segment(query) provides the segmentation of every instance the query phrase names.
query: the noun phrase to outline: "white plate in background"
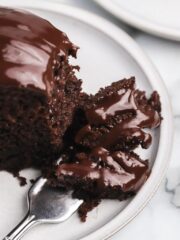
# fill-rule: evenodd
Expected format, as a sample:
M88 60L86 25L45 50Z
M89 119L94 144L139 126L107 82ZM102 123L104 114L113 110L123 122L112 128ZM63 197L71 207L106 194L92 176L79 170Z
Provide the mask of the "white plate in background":
M39 1L9 0L0 0L1 5L10 6L18 6L29 10L51 21L57 27L66 32L72 41L80 47L78 59L74 62L82 67L79 75L84 81L83 87L85 91L94 92L99 88L124 77L136 76L138 88L144 89L149 93L155 88L161 96L163 120L160 130L156 130L153 134L154 141L151 147L147 152L140 149L139 153L144 158L149 158L152 166L152 172L148 180L134 198L123 202L106 200L97 208L89 214L86 223L81 223L76 214L64 223L57 225L48 225L38 226L30 231L24 238L24 240L47 240L51 239L56 240L76 240L81 239L96 240L105 239L126 225L142 210L153 195L157 189L165 173L168 164L172 138L172 115L168 96L161 78L152 64L135 42L123 31L105 20L87 12L71 7L55 3ZM19 187L16 180L9 174L5 172L0 172L0 240L23 218L26 212L26 201L25 199L29 186L23 187ZM33 176L37 176L39 174L32 170L22 171L29 179Z
M139 29L158 36L173 40L180 41L180 0L93 0L104 8L123 21Z

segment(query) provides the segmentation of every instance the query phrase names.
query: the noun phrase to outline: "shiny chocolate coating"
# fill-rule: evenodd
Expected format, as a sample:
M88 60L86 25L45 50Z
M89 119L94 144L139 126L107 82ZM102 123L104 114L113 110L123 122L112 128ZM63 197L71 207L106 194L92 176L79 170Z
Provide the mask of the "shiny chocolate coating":
M93 126L99 127L100 126L108 126L108 120L115 117L117 115L128 113L132 113L132 116L128 118L121 121L111 128L110 126L108 133L103 134L103 135L98 141L98 145L103 147L108 148L118 143L119 139L125 138L126 139L134 137L138 139L144 149L150 146L152 139L150 134L143 131L144 128L155 128L159 126L161 122L161 117L158 111L156 111L149 103L143 104L139 103L146 93L138 91L134 87L126 89L122 89L112 94L101 99L97 105L93 108L85 110L85 112L88 123L87 125L80 129L76 136L76 143L81 144L82 139L83 139L90 133Z
M44 90L50 91L52 82L54 77L54 70L60 63L60 58L67 58L69 55L76 56L77 47L71 43L65 33L63 33L46 20L40 17L23 10L18 10L7 8L0 8L0 86L6 86L4 87L15 86L32 87Z
M92 150L90 154L82 153L76 154L74 163L64 163L60 164L58 168L56 173L58 178L62 178L64 176L72 176L76 179L80 179L81 183L91 181L96 182L96 185L100 192L104 189L109 188L118 188L124 192L136 192L140 187L147 179L149 174L149 170L147 161L141 161L136 154L129 153L125 153L120 151L114 152L110 152L105 149L101 147L99 147Z

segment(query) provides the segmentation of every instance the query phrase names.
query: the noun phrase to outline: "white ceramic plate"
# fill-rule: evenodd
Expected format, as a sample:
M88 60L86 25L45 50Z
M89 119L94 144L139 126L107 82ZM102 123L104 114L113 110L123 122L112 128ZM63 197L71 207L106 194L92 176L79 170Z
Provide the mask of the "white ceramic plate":
M61 239L68 240L86 239L91 240L106 239L124 226L138 214L144 207L156 191L164 175L168 164L172 137L172 118L169 100L163 83L158 73L152 64L133 40L125 33L110 23L102 19L87 12L74 8L52 3L37 1L32 1L28 3L23 0L15 0L11 1L5 0L1 0L1 5L16 6L27 9L49 20L56 26L66 32L72 41L81 47L79 51L77 63L81 66L80 76L84 81L83 87L85 91L92 92L96 91L99 87L107 85L116 80L134 75L137 79L137 86L150 92L154 89L158 90L161 97L162 105L162 112L164 119L162 123L161 128L153 133L154 140L151 148L147 151L138 150L143 158L149 158L152 166L152 172L148 180L135 197L127 201L122 202L116 201L103 201L101 205L88 215L87 223L80 223L76 214L64 223L57 225L46 225L37 227L28 233L24 238L26 240L48 240L50 239L57 240ZM0 175L0 240L19 222L26 212L26 202L25 198L29 185L25 187L19 187L16 180L9 173L1 172ZM32 170L25 170L22 174L26 175L29 180L32 176L36 176L39 174Z
M120 19L129 24L139 29L161 37L167 38L173 40L180 41L180 0L94 0L107 10Z

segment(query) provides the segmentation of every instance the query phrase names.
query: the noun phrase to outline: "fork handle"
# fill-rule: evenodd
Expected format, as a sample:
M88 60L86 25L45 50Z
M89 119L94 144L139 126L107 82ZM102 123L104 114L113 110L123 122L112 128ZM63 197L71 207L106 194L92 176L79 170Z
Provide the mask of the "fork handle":
M37 222L34 215L30 215L29 212L22 221L2 240L17 240L21 239L28 230L32 227L37 224Z

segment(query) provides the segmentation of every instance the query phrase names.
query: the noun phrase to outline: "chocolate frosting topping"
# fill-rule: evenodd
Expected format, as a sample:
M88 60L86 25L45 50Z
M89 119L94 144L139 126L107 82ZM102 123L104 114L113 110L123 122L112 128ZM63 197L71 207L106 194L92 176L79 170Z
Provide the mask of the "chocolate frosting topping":
M148 176L148 164L146 161L142 161L138 159L137 155L130 153L126 153L119 151L111 153L102 147L94 148L89 155L85 153L80 153L75 156L76 161L72 163L67 163L60 164L56 173L59 179L64 176L62 175L68 176L72 176L77 179L80 179L86 181L88 180L95 181L99 190L103 191L104 188L109 187L120 187L122 191L126 192L137 191L138 189L147 178Z
M110 118L126 113L132 113L132 116L119 122L115 126L109 127L109 131L100 138L97 145L107 148L111 147L113 145L117 144L120 138L131 138L135 137L138 138L143 148L148 148L150 145L152 140L150 134L143 131L142 128L155 128L160 125L161 119L159 112L152 108L152 107L149 103L143 104L141 103L142 99L145 99L145 93L135 89L133 85L132 88L122 89L113 94L100 99L99 103L93 108L85 110L85 112L88 123L87 125L80 129L76 136L76 143L81 144L82 139L87 135L91 133L92 127L97 127L103 125L108 126L108 122Z
M53 69L59 64L58 58L65 58L69 55L76 56L77 47L71 43L66 35L54 27L54 26L44 19L32 14L21 10L17 10L6 8L0 8L0 85L7 86L24 86L35 87L40 89L49 91L54 75Z

